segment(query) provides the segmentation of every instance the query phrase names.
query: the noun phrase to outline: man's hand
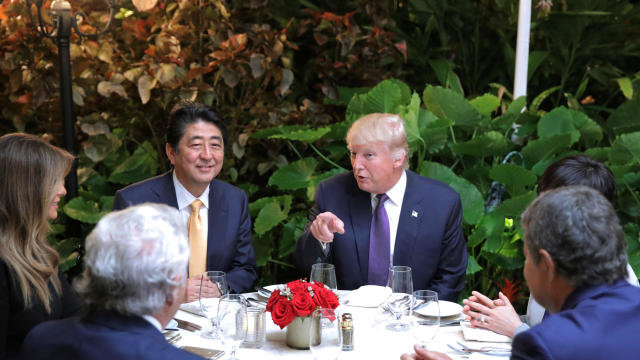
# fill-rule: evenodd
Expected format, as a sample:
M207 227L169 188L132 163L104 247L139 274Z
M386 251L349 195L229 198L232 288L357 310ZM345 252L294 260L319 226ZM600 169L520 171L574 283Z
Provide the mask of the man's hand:
M330 212L325 212L318 215L312 223L310 227L310 230L315 238L323 243L332 242L334 237L334 233L337 232L340 234L344 234L344 224L337 216Z
M447 355L437 352L433 351L429 351L424 348L418 344L414 345L415 354L405 354L401 356L401 360L452 360Z
M472 327L485 328L513 338L515 330L522 324L518 315L507 297L501 291L499 294L499 299L493 300L478 292L473 291L472 296L467 299L463 300L464 305L463 312L470 323Z
M200 296L200 291L202 280L202 275L192 277L187 280L187 302L192 302L198 300ZM215 297L220 297L221 293L217 285L211 282L207 277L202 285L203 296L208 298Z

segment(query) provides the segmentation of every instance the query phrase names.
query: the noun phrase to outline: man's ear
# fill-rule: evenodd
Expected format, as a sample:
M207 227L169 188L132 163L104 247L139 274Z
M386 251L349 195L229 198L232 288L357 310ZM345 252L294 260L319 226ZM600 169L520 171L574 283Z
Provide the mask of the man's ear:
M404 163L405 155L404 151L400 150L398 151L396 151L393 155L393 167L395 168L399 168L403 167Z
M172 146L171 145L167 143L165 146L165 150L166 154L172 165L175 165L175 159L176 153Z
M540 258L540 262L542 266L542 270L545 272L546 278L550 281L554 279L557 275L557 270L556 265L550 254L544 249L540 249L539 252Z

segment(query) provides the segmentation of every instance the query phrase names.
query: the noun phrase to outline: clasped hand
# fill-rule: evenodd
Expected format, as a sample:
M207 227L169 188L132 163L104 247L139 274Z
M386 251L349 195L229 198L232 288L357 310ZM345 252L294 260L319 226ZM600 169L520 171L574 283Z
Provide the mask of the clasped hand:
M473 291L471 296L467 299L463 300L464 305L463 312L470 323L472 327L476 327L488 329L500 334L513 337L515 331L522 323L518 315L507 297L500 291L498 299L492 300L477 291Z
M187 280L187 302L192 302L198 300L200 296L201 288L202 286L203 297L211 298L214 297L221 297L221 291L215 283L211 282L209 278L206 278L204 282L202 282L202 275L192 277Z

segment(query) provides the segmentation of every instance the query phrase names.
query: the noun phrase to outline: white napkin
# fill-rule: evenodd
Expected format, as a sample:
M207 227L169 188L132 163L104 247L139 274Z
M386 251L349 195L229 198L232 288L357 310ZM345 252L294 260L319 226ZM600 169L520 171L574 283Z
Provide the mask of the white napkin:
M391 293L391 289L389 287L385 287L373 285L364 285L350 293L347 297L344 302L345 305L360 307L367 307L374 308L379 306L386 301Z
M204 316L204 315L201 311L200 303L199 300L198 300L188 303L184 303L179 306L179 309L196 315Z
M496 342L501 343L509 343L513 340L508 337L494 332L486 329L476 328L471 328L470 324L462 322L461 326L465 340L468 341Z

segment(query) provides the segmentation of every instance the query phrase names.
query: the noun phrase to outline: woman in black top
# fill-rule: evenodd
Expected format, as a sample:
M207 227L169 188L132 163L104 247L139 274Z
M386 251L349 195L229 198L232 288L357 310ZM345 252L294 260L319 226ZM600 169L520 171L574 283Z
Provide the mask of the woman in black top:
M60 198L66 194L63 181L73 162L73 156L67 152L51 145L37 137L27 134L15 133L0 137L0 359L11 359L17 357L22 342L27 333L40 322L71 316L80 310L80 301L58 269L59 259L58 254L47 242L46 237L50 228L48 221L56 218Z

